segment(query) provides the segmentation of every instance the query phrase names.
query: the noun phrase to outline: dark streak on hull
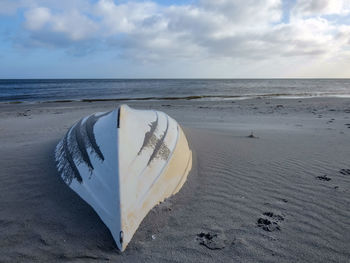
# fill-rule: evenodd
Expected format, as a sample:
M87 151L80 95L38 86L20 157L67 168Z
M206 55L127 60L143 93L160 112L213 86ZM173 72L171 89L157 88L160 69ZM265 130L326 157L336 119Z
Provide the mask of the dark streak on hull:
M154 134L156 129L158 125L158 115L156 112L156 119L155 121L150 123L150 125L149 123L150 129L147 133L146 131L145 137L143 143L143 144L140 149L138 153L138 155L140 155L142 151L145 147L151 146L157 138L156 138Z
M91 146L94 150L98 156L103 162L104 160L104 156L101 151L98 145L97 145L93 130L94 126L98 119L99 119L104 116L105 116L111 112L107 112L103 114L98 116L94 115L96 114L90 116L87 120L86 119L85 125L87 136L91 144Z
M154 151L151 156L149 160L147 165L149 165L153 159L159 156L165 160L166 160L169 158L170 152L169 148L164 144L164 140L167 134L169 125L169 120L167 116L167 125L166 129L163 134L161 138L157 142ZM147 195L150 190L157 181L161 175L160 173L152 182L144 194L145 195Z
M63 149L65 157L68 162L69 166L71 170L65 170L63 174L62 172L62 176L65 182L70 185L73 179L75 179L80 183L82 183L82 178L75 164L68 146L68 138L69 132L67 132L67 133L63 140Z
M83 160L92 171L94 168L89 157L83 136L82 135L81 128L82 124L82 120L80 120L74 127L72 132L74 132L78 148L80 152L80 155Z
M149 165L156 156L160 155L162 159L167 160L169 156L170 152L170 151L166 145L164 144L164 140L167 134L169 126L169 120L167 116L167 125L166 129L163 134L161 138L156 142L153 153L151 155L147 165Z
M92 115L83 123L83 118L71 128L66 134L62 141L61 146L58 150L56 156L60 156L60 160L56 160L61 164L60 172L64 181L69 185L72 183L73 179L77 179L77 182L82 183L83 179L77 167L81 163L85 163L89 168L91 173L94 168L90 159L87 149L90 147L94 150L99 158L104 162L104 157L100 150L100 149L96 142L95 136L93 132L94 126L98 119L110 113L111 112L107 112L98 116Z

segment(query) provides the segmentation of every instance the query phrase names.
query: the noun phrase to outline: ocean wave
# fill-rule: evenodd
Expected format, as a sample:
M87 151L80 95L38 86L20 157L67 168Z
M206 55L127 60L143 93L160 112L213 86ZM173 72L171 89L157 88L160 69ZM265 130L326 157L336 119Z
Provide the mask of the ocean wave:
M208 95L186 96L179 96L157 97L153 96L149 97L134 97L112 98L96 98L72 99L52 100L48 100L36 101L39 102L55 103L60 102L60 103L77 101L84 102L88 102L117 101L150 101L179 100L202 100L204 101L209 100L213 101L242 100L264 98L275 99L273 98L286 99L292 99L311 98L318 97L341 98L350 98L350 94L328 93L310 93L288 94L283 93L279 94L272 94L257 94L235 95L231 96L227 95ZM20 101L16 100L16 102L24 102Z

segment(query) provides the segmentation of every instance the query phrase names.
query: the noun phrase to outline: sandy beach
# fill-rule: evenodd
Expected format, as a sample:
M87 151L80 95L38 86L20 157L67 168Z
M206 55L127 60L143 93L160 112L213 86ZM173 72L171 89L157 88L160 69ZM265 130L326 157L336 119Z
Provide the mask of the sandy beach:
M193 150L195 163L186 183L179 193L152 210L144 220L124 253L119 252L109 231L94 211L71 190L67 187L57 173L54 160L54 147L70 127L81 118L91 113L111 110L119 105L118 101L27 103L0 103L0 222L0 262L244 262L350 262L350 99L340 98L276 99L260 98L245 100L210 101L192 100L140 101L122 102L136 108L161 110L173 117L182 125Z

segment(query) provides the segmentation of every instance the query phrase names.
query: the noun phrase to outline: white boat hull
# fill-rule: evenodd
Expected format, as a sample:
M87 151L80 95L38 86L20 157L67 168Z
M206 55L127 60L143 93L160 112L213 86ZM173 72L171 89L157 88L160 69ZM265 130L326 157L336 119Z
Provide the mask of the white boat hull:
M95 114L82 119L72 127L56 147L56 159L58 169L64 181L90 205L91 205L109 229L119 249L123 252L143 219L153 207L180 190L187 178L192 166L192 154L185 136L181 128L174 119L162 112L149 110L145 111L132 109L124 104L117 109L111 112Z

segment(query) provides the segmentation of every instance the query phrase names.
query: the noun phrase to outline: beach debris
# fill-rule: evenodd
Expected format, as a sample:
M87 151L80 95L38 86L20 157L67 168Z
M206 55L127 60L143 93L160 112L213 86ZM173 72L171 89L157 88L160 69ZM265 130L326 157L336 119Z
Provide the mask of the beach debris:
M344 175L350 175L350 169L342 169L338 172Z
M18 111L17 116L30 116L30 111L32 110L28 109L23 112L19 112Z
M199 244L204 246L212 250L219 250L225 248L225 243L226 239L222 232L222 234L214 233L206 232L208 233L202 232L198 234L197 235L197 241L199 241Z
M257 222L257 226L268 232L279 231L281 230L279 223L279 222L284 221L284 217L281 215L276 214L272 212L264 212L263 215L265 217L262 217L258 218Z
M315 177L319 180L324 181L329 181L332 179L326 175L322 175L324 176L319 176Z
M348 127L346 128L350 128L350 123L348 123L344 125Z
M251 134L246 137L251 138L260 138L256 136L253 134L253 131L251 131Z

